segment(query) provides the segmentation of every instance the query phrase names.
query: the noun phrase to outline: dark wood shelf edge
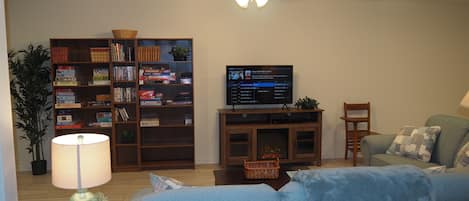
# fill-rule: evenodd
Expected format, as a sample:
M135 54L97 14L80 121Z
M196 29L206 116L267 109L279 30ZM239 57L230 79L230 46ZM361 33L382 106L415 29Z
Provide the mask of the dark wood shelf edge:
M120 147L136 147L139 145L135 144L125 144L121 143L119 144L115 144L115 146L119 148Z
M177 168L192 168L192 170L195 166L194 161L192 160L167 160L163 161L147 161L149 162L142 161L141 165L142 169L147 169L149 168L154 169L158 169Z
M103 130L112 129L112 127L86 127L82 128L56 128L54 129L58 131L65 130Z
M141 145L140 149L156 149L173 148L190 148L194 147L194 144L163 144L159 145Z

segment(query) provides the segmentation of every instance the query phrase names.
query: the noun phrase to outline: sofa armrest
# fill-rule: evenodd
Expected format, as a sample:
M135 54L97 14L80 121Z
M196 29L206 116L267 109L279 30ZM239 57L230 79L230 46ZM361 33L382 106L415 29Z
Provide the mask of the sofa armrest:
M429 176L430 180L432 184L434 193L436 197L436 201L468 201L467 187L469 183L469 175L466 171L465 173L448 173L434 174Z
M366 165L370 165L370 163L372 155L385 153L388 148L392 143L396 135L394 134L388 134L384 135L373 135L365 136L361 141L360 148L363 155L364 161Z
M453 173L464 174L468 176L469 176L469 167L461 167L459 168L451 168L447 169L447 173Z

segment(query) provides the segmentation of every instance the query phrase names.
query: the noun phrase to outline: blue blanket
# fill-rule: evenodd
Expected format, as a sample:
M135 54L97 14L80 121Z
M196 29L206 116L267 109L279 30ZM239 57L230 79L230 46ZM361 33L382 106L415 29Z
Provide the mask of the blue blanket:
M291 180L301 183L305 189L308 198L307 201L434 201L435 199L432 190L432 186L430 181L426 174L416 167L403 165L399 166L377 167L359 167L351 168L329 169L313 170L299 171Z

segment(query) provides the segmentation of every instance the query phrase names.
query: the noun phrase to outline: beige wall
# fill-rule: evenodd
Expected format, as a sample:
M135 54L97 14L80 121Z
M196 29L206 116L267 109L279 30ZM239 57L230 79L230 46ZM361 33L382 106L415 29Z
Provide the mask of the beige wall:
M323 158L343 158L343 124L340 120L343 102L368 101L372 102L373 128L379 132L390 133L407 124L421 125L429 115L437 113L456 114L459 101L469 88L467 77L469 71L469 2L457 0L273 0L263 9L252 8L244 9L237 7L233 0L64 0L10 0L8 7L9 41L10 48L21 48L31 41L47 44L49 37L111 37L111 29L120 28L139 29L138 37L194 37L196 116L196 163L214 163L218 161L218 132L216 108L224 107L224 82L225 64L293 64L295 73L295 98L308 95L321 101L320 107L324 109ZM29 158L21 145L17 150L20 169L29 169Z

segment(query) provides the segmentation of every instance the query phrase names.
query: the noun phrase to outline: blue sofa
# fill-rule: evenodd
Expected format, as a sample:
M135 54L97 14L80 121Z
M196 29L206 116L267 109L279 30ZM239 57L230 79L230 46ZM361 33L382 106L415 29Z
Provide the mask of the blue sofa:
M428 175L415 166L405 165L403 166L373 167L341 168L301 171L293 176L292 181L288 183L277 192L266 184L250 185L235 185L200 187L191 187L154 193L149 190L139 192L134 196L133 201L375 201L379 200L392 201L469 201L469 174L457 173Z
M422 168L444 165L448 168L448 172L464 172L469 173L469 168L453 168L453 164L459 149L469 141L469 119L446 115L432 115L425 123L426 126L441 126L441 132L435 144L435 145L430 162L424 162L417 160L394 155L386 154L386 151L393 141L396 135L395 134L379 135L372 135L364 137L361 142L361 148L365 164L372 166L402 165L404 164L416 166Z

